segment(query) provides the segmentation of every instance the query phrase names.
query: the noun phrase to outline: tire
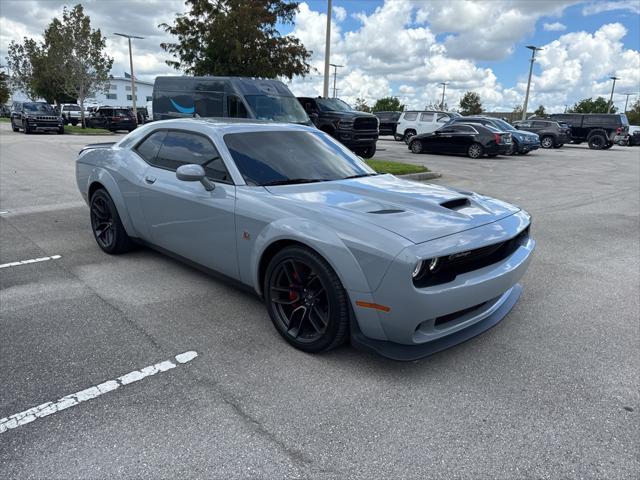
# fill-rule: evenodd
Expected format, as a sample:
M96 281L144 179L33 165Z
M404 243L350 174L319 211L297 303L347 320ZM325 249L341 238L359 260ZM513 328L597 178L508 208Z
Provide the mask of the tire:
M421 141L419 140L413 140L409 145L411 152L415 154L419 154L423 152L423 146Z
M349 318L350 308L347 294L334 270L322 257L313 251L301 246L292 246L279 251L270 261L265 275L263 288L266 307L272 322L282 337L297 349L310 353L316 353L330 350L344 343L349 334Z
M360 150L360 154L363 158L368 159L372 158L375 154L376 150L376 145L374 144L364 149Z
M104 189L100 188L93 193L90 202L90 217L92 230L96 241L101 249L108 254L119 254L127 252L133 247L133 243L123 227L121 220L114 203L110 196Z
M413 130L407 130L404 135L404 137L403 137L406 144L409 145L410 141L411 138L416 135L416 132Z
M482 157L484 150L482 146L478 143L473 143L468 147L467 154L470 158L476 159Z
M64 125L63 127L60 127L57 132L60 136L60 134L64 134L65 133L64 129Z
M551 136L545 136L541 138L541 143L540 143L542 148L549 149L554 147L554 138Z
M77 126L78 124L78 120L71 120L71 125L73 126Z
M347 339L349 330L350 305L347 294L334 270L320 255L302 246L291 246L280 251L271 260L266 271L263 288L266 307L276 329L285 340L296 348L309 353L317 353L330 350L342 344Z
M13 119L10 120L11 124L11 125L13 132L19 132L19 127L15 126L14 121L13 123Z
M394 135L394 140L397 141L402 141L404 137L402 137L404 136L396 133Z
M609 149L615 144L612 142L610 142L606 144L603 148L604 149Z
M599 150L605 148L608 142L604 136L600 134L596 134L589 137L588 142L589 148L592 149Z
M511 148L509 152L509 155L515 155L519 153L519 146L516 140L512 140L512 144Z
M31 132L30 127L29 129L28 124L27 122L23 120L22 125L23 123L23 129L25 134L30 134Z

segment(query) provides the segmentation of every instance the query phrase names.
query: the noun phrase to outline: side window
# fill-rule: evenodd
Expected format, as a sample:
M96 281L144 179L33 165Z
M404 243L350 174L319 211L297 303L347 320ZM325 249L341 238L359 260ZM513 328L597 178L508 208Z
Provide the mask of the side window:
M434 116L434 114L432 113L421 113L420 117L420 121L422 122L426 122L430 123L433 122Z
M404 114L404 120L409 121L414 121L417 119L418 113L416 112L409 112Z
M230 178L222 160L218 152L210 141L204 136L187 132L173 131L168 131L156 159L153 163L156 166L174 171L181 165L192 164L198 164L203 166L207 177L213 180L225 182L230 182Z
M246 118L248 117L246 109L244 105L241 100L237 96L233 95L229 95L227 98L227 113L229 117L234 118Z
M439 123L445 123L449 121L450 120L450 116L446 114L442 113L438 113L437 116L436 121Z
M140 156L146 161L151 164L154 164L157 154L162 144L162 141L166 135L166 131L162 130L163 131L157 131L153 133L140 143L135 149Z
M201 94L195 96L195 112L201 117L223 117L223 93L209 92Z
M531 123L534 128L544 128L547 126L546 122L537 121L535 121Z
M454 133L464 133L466 134L471 133L475 133L475 131L471 126L465 125L454 125L452 129Z
M531 128L532 126L531 122L521 122L517 125L522 128Z

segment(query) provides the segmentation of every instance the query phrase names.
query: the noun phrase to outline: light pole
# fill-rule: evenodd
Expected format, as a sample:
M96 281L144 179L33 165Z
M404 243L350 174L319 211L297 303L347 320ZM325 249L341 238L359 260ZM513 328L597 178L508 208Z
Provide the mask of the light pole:
M626 96L625 102L624 113L626 113L627 109L629 96L633 95L633 93L624 93L622 94Z
M323 97L328 99L329 86L330 54L330 36L331 28L332 6L332 0L327 0L327 21L326 32L325 55L324 80L323 89Z
M329 64L334 67L334 73L333 92L333 98L336 98L337 94L336 83L337 72L337 68L340 68L345 66L343 65L339 65L331 63Z
M440 82L439 85L442 85L443 89L442 90L442 97L441 101L440 108L442 111L444 109L444 105L446 86L447 86L449 82Z
M610 113L611 109L613 105L613 97L615 86L616 81L617 79L618 81L619 77L613 76L608 77L613 80L612 88L610 98L609 100L607 113Z
M535 61L535 55L536 51L542 50L542 48L531 45L525 46L532 51L532 55L530 61L530 69L529 73L527 86L521 120L526 120L530 88L531 81L532 75L533 65Z
M131 82L131 86L132 94L131 92L132 104L132 108L134 117L137 123L137 118L136 98L135 77L133 68L131 38L139 39L143 39L144 37L137 36L120 33L114 32L114 35L122 36L128 39L129 54L130 66Z

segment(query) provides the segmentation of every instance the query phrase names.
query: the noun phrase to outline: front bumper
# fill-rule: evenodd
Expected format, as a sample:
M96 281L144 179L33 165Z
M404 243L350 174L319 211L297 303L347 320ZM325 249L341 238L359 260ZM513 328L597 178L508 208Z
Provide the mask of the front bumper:
M348 130L336 129L336 139L348 148L352 149L366 147L376 143L379 135L377 130Z
M536 242L530 237L526 237L510 255L494 264L458 275L455 279L447 283L421 288L415 287L411 281L410 272L417 259L431 258L495 244L515 237L529 225L530 217L526 212L521 211L499 221L446 237L408 247L391 264L378 288L367 297L361 293L351 295L362 301L386 306L390 309L386 312L360 308L353 302L357 325L353 326L353 341L355 345L374 350L383 355L400 360L412 360L426 356L471 338L499 322L509 311L519 296L520 288L518 284L528 267Z
M540 143L538 138L535 142L518 141L517 145L518 147L518 153L525 153L536 150L540 148Z
M55 130L56 131L63 127L63 123L54 122L38 121L29 121L28 124L29 128L36 131L51 131Z

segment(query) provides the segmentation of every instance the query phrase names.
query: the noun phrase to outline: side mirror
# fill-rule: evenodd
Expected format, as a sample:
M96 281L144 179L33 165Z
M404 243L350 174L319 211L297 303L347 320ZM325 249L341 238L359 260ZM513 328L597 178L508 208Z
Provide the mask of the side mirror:
M215 186L211 181L206 178L204 169L201 165L193 164L188 164L179 167L176 171L176 176L178 180L190 182L200 182L208 192L214 190Z

